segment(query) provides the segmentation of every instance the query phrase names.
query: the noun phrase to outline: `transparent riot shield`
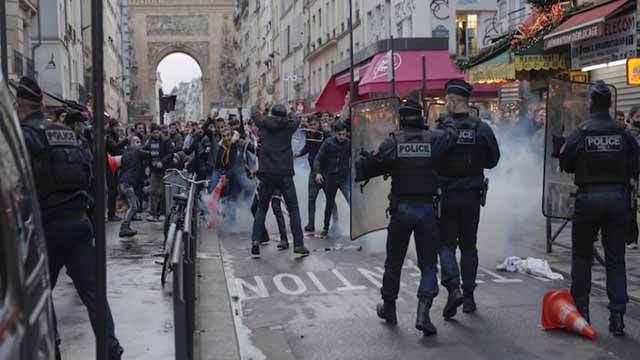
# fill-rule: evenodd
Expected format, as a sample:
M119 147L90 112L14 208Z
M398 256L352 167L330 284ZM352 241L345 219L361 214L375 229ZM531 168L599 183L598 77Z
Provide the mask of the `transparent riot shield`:
M437 120L442 116L447 115L446 107L444 102L438 101L436 102L431 102L427 103L426 115L427 117L427 124L430 129L436 128ZM479 108L474 106L470 106L470 114L476 117L479 117Z
M549 93L547 99L547 117L545 125L545 139L544 170L542 211L544 216L552 218L571 219L573 214L573 195L576 190L573 174L562 172L559 165L559 159L552 157L553 147L552 136L559 136L567 137L578 125L589 118L588 102L590 89L593 84L573 82L556 79L551 79L549 83ZM612 116L615 116L617 95L615 87L610 86L612 94Z
M354 240L366 234L386 228L389 221L386 212L389 203L388 196L390 192L390 179L386 180L382 177L372 178L364 187L362 183L355 183L355 164L363 150L369 152L376 150L389 134L398 129L399 120L398 115L398 107L401 101L397 98L393 97L365 101L354 103L352 107L352 162L351 187L351 239Z

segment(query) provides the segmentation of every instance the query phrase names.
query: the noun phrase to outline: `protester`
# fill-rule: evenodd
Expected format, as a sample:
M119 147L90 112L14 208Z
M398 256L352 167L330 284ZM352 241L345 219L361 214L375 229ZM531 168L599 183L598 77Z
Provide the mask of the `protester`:
M151 187L149 215L146 221L159 222L162 209L162 204L164 197L164 191L163 178L164 172L172 162L174 149L173 144L168 138L162 135L160 126L155 123L151 125L151 135L143 150L150 151L152 160L151 167Z
M331 219L331 215L335 205L335 197L339 189L346 201L350 204L350 184L351 162L351 143L347 136L347 131L346 126L343 122L339 122L334 125L335 135L322 144L314 161L314 172L317 174L315 179L318 184L323 184L326 196L326 205L324 215L324 226L321 236L326 237L328 233Z

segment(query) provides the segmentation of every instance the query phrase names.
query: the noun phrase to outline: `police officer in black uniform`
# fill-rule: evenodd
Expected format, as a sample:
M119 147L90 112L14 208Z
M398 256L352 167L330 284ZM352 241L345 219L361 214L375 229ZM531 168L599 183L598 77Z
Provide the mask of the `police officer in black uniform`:
M490 169L496 166L500 157L500 151L494 134L491 128L479 119L469 114L469 98L472 92L472 86L463 80L453 79L446 84L446 106L448 114L445 118L453 122L458 133L457 145L446 155L438 169L440 184L443 192L442 209L442 217L440 221L440 231L442 239L442 247L440 251L440 258L442 274L442 284L448 291L448 299L443 311L443 316L448 319L456 315L458 306L463 305L464 313L470 313L476 310L474 294L478 264L477 237L481 205L483 205L487 190L487 183L484 176L484 169ZM461 250L460 269L457 263L456 256L457 246ZM463 293L459 290L461 277Z
M387 253L381 293L383 301L376 309L378 316L390 324L397 324L395 301L399 292L401 272L412 232L415 239L419 267L422 275L417 295L419 300L417 312L416 328L428 336L436 334L436 328L431 322L429 313L433 300L438 295L437 272L437 259L440 243L437 236L436 213L434 198L437 192L436 162L450 149L455 146L457 135L452 125L445 131L437 130L430 131L426 128L419 99L414 95L400 105L400 130L392 133L380 146L378 151L363 158L356 165L356 182L387 174L391 176L390 212L391 218L388 228Z
M563 146L563 138L554 137L554 153L559 155L561 170L575 174L574 180L578 188L572 225L572 280L571 293L581 314L589 321L589 297L591 286L591 269L593 258L593 245L597 239L597 234L601 230L607 270L607 292L609 300L610 320L610 330L614 336L622 336L624 327L623 318L628 300L625 264L625 241L628 235L628 228L633 205L632 198L638 177L639 168L638 159L638 144L630 132L620 123L611 118L609 111L612 103L609 87L603 81L598 81L592 87L589 99L590 118L579 125L569 136Z
M42 110L43 93L35 81L23 76L17 90L16 111L20 120L25 142L30 155L47 245L52 289L55 285L60 271L64 265L80 297L87 309L94 332L99 324L96 324L96 284L95 251L92 241L93 235L93 225L87 214L87 209L93 197L89 194L92 175L92 157L79 143L73 131L61 123L54 123L47 119ZM115 336L114 323L108 306L107 311L110 359L120 359L123 350Z

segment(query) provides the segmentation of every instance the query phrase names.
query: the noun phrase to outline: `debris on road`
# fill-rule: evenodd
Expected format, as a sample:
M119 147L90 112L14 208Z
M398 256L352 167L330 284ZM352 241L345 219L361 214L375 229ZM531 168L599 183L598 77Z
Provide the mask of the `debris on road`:
M495 270L509 272L516 272L537 277L539 277L551 280L564 280L563 274L553 272L546 260L529 257L525 259L515 256L510 256L505 259L503 263L497 265Z

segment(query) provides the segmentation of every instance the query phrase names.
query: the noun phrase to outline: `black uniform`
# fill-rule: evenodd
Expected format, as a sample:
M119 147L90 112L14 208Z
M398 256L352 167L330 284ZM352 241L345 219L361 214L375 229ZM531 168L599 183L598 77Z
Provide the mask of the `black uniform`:
M415 239L418 264L422 275L417 295L419 299L418 318L416 327L430 335L435 333L435 328L429 323L430 329L426 328L425 315L428 320L428 311L438 293L437 276L437 260L440 243L437 236L436 213L434 206L434 197L437 192L438 179L436 172L436 164L455 144L457 135L453 129L431 131L426 129L422 117L416 114L403 118L401 109L401 130L394 132L383 142L375 156L358 161L356 165L356 178L357 182L388 173L392 178L389 210L391 217L388 228L387 253L381 293L384 304L378 306L378 315L391 323L395 323L395 301L398 295L402 268L412 232ZM419 114L419 104L406 105L415 107L415 111Z
M442 205L442 216L440 220L440 228L443 246L440 250L440 258L442 273L442 285L448 289L449 298L443 312L445 319L455 316L457 306L464 303L464 312L474 312L476 307L473 294L475 288L478 264L477 237L481 206L487 191L484 175L484 169L490 169L496 166L500 157L499 148L493 131L486 123L466 113L453 113L449 117L453 122L458 133L457 145L443 160L438 170L440 186L443 192ZM472 86L464 81L455 79L448 82L446 86L447 95L456 95L468 100L472 91ZM459 269L456 258L456 250L459 245L461 254ZM463 299L460 293L460 277L462 277Z
M51 281L51 287L55 287L59 273L63 266L67 268L67 274L71 277L79 295L88 310L90 320L95 333L96 293L96 272L94 260L95 250L92 241L94 235L92 222L87 215L87 208L92 200L89 194L92 174L92 156L79 145L73 131L60 123L51 123L42 112L35 112L22 121L22 128L26 145L31 156L31 160L47 243ZM107 326L110 354L115 359L122 353L122 349L115 335L114 325L110 310L107 306Z
M494 134L490 127L480 120L465 113L451 116L459 135L457 144L450 153L445 156L439 168L439 182L443 190L442 213L440 224L443 247L440 252L442 273L442 285L447 289L460 287L460 271L455 257L456 247L460 247L461 255L460 264L463 290L467 293L472 293L476 286L476 277L478 264L477 245L477 234L479 222L482 192L486 191L485 186L484 169L489 169L496 166L500 157L499 148Z
M571 292L579 308L588 313L589 294L591 287L591 267L593 259L593 244L597 239L597 234L601 229L607 269L607 289L610 311L616 313L625 313L628 298L626 284L625 255L625 241L632 211L632 205L630 195L630 179L638 179L638 144L631 134L619 123L614 121L607 112L592 113L589 120L581 124L568 136L564 149L560 155L560 165L563 170L575 174L575 183L578 187L572 230L572 285Z

